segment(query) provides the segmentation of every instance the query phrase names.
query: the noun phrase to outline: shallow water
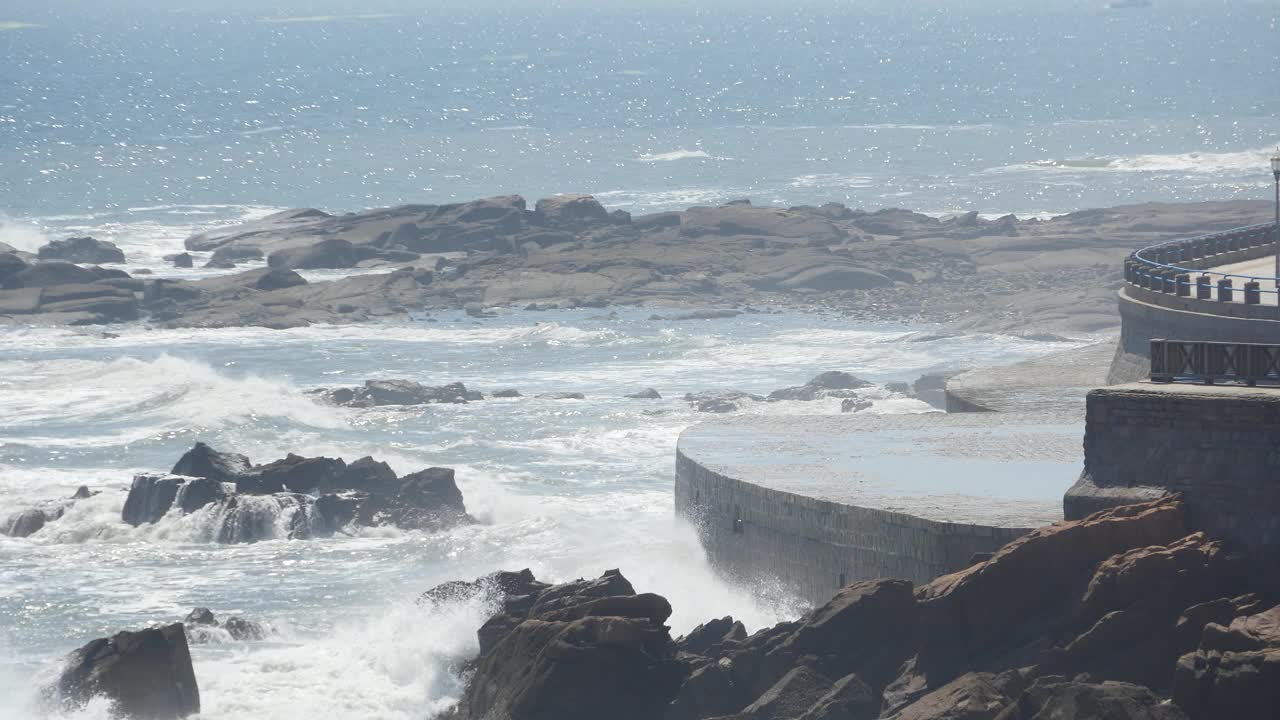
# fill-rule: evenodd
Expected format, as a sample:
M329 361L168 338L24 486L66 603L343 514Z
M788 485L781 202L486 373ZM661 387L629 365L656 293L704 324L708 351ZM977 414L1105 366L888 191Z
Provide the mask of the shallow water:
M755 628L795 614L797 607L776 588L731 588L712 573L692 530L674 517L671 492L675 437L701 417L679 398L686 392L731 386L760 393L803 382L824 369L843 369L878 383L913 379L923 372L1034 356L1063 346L989 335L910 343L910 327L854 327L835 319L770 314L678 323L650 320L646 311L516 313L478 322L457 314L403 324L296 329L156 330L109 328L116 338L78 329L6 329L0 344L0 496L11 511L68 497L80 483L102 491L28 539L0 538L0 711L19 718L32 713L34 678L48 678L64 653L93 637L153 622L177 620L196 604L267 621L279 631L266 642L195 646L194 656L207 718L420 718L448 705L459 691L455 662L473 650L483 603L430 611L412 604L417 594L443 580L473 577L496 569L530 567L541 579L566 580L619 566L638 588L667 595L676 609L670 622L677 633L729 613ZM197 439L265 461L293 452L355 458L372 453L403 473L431 465L454 466L469 509L482 523L435 535L373 529L352 537L228 546L209 542L211 518L199 513L133 529L119 520L126 488L134 471L167 469ZM526 397L444 406L350 409L317 404L304 391L317 387L359 383L371 377L404 377L434 384L458 380L484 391L516 386ZM750 404L743 412L778 414L839 413L839 400ZM874 389L872 412L926 412L927 405ZM536 393L583 391L584 401L536 399ZM621 396L652 385L664 400L630 400Z

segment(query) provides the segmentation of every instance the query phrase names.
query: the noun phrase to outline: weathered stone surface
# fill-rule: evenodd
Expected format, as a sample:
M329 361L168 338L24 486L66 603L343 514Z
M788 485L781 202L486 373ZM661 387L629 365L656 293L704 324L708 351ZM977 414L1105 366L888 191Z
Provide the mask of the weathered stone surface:
M901 710L886 716L887 720L992 720L1013 703L1025 685L1025 680L1016 672L997 674L971 672L963 675L925 695Z
M346 472L346 463L339 458L306 458L289 452L286 458L256 467L235 477L236 491L240 493L265 494L285 492L327 492L338 488L340 480Z
M855 674L850 674L836 681L828 693L822 697L801 716L797 720L875 720L879 715L880 697Z
M1280 605L1268 610L1232 620L1228 627L1213 623L1205 625L1199 649L1184 655L1177 661L1173 686L1173 698L1192 720L1238 717L1271 717L1280 707Z
M0 533L11 537L20 538L28 537L40 531L50 519L44 510L33 508L21 512L13 516L0 525Z
M23 269L8 275L4 280L4 287L8 289L46 287L55 285L78 284L88 284L100 279L93 271L65 261L49 261L32 264Z
M139 720L166 720L200 713L200 699L183 625L176 624L133 632L120 632L110 638L93 640L72 654L51 694L67 709L83 706L93 697L99 695L109 698L120 715Z
M789 671L768 690L734 717L744 720L785 720L803 715L831 691L833 683L829 678L805 666L799 666Z
M54 240L39 248L36 256L41 260L58 260L82 264L125 263L125 254L112 242L97 240L91 237L75 237L62 240Z
M186 482L185 478L150 474L142 474L134 478L122 512L122 519L131 525L137 526L156 522L166 514L173 505L180 487Z
M242 454L218 452L203 442L198 441L193 448L183 455L171 470L171 474L215 480L221 482L233 482L250 469L251 464L248 458Z
M699 655L713 655L727 640L738 641L745 639L747 635L744 625L731 616L727 616L722 618L711 620L696 627L686 635L676 640L677 648L682 652Z
M1187 720L1187 716L1176 706L1168 703L1145 687L1121 682L1105 682L1098 684L1067 681L1061 678L1041 678L1025 691L1015 704L996 716L995 720L1056 720L1070 718L1088 718L1092 720Z
M1137 548L1169 544L1186 535L1182 501L1171 498L1148 503L1105 510L1078 521L1065 521L1035 530L1005 546L986 562L937 579L918 589L922 641L918 655L919 669L935 687L969 669L980 670L1024 644L1060 626L1067 607L1080 596L1098 564L1113 555Z
M648 388L637 392L625 395L627 398L634 399L661 399L660 393L656 390L652 388Z
M360 259L353 245L349 241L338 238L329 238L308 246L281 249L270 254L267 259L268 267L291 269L315 269L324 268L337 269L354 267Z

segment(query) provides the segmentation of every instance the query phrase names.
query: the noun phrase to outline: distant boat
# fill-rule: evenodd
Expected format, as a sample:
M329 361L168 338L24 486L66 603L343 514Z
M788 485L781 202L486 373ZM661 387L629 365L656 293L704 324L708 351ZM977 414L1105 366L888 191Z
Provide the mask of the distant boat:
M1147 8L1152 5L1151 0L1113 0L1106 5L1110 9Z

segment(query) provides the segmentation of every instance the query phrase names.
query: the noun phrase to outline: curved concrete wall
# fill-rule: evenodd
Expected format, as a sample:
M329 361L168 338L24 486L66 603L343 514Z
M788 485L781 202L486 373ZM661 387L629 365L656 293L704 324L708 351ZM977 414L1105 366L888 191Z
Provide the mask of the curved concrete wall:
M1246 311L1252 306L1214 307L1212 302L1177 297L1129 286L1120 290L1118 300L1122 326L1121 335L1107 380L1109 385L1145 379L1149 374L1150 340L1158 338L1185 340L1251 343L1280 343L1280 320L1247 315ZM1211 313L1201 312L1205 303L1219 312ZM1232 316L1224 313L1238 308L1243 316Z
M695 523L709 557L718 570L741 583L780 582L784 589L816 605L827 601L836 590L853 581L885 577L902 578L921 583L968 566L973 554L992 552L1030 530L933 521L889 511L837 503L776 490L721 475L699 464L678 448L676 465L675 506L678 513Z

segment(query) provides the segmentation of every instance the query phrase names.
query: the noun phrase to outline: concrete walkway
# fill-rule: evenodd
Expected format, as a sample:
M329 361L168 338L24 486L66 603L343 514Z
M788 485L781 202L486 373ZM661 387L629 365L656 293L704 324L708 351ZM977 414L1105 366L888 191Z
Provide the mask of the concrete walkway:
M1210 276L1215 284L1219 278L1215 273L1252 276L1262 278L1271 278L1258 280L1261 292L1261 305L1277 305L1277 300L1280 296L1271 291L1277 290L1277 284L1274 278L1275 268L1275 256L1269 255L1265 257L1211 268L1209 268ZM1233 302L1238 303L1243 303L1243 284L1247 281L1243 278L1233 278L1234 291ZM1215 301L1217 296L1215 289L1214 295ZM1191 279L1194 283L1195 274Z

